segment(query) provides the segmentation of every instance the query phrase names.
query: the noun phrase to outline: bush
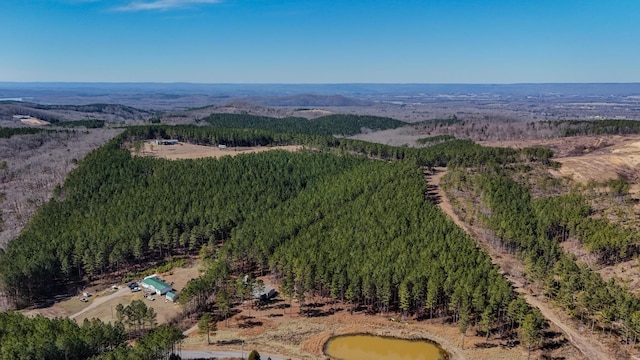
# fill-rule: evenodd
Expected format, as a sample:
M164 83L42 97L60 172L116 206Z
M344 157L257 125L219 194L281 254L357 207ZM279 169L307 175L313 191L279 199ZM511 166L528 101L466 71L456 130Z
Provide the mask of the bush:
M258 352L256 350L252 350L248 357L248 360L260 360L260 356Z

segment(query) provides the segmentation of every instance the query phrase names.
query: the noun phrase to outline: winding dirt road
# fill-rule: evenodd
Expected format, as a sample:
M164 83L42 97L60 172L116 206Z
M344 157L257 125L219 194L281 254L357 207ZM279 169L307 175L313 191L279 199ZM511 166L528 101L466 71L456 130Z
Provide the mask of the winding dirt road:
M438 205L446 215L450 217L457 225L463 229L488 253L491 258L493 263L499 266L504 276L511 282L517 292L523 294L525 299L529 305L538 308L545 318L561 329L569 341L583 354L585 358L591 360L600 359L604 360L615 359L607 350L602 347L597 339L586 336L575 329L562 320L559 312L554 310L551 305L538 299L535 294L531 294L523 288L524 280L522 276L522 264L513 256L507 252L503 252L491 246L487 239L468 225L455 213L451 204L446 194L440 185L441 179L446 173L446 168L435 168L434 173L427 176L428 185L431 185L431 191L436 193L440 200ZM519 271L513 271L505 272L504 269L511 269L517 266Z

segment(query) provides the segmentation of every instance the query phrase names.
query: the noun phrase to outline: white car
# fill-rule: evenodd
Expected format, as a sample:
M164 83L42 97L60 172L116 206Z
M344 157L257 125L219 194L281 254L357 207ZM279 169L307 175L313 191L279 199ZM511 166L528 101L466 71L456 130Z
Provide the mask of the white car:
M150 301L154 301L156 299L154 297L150 296L149 296L146 298Z

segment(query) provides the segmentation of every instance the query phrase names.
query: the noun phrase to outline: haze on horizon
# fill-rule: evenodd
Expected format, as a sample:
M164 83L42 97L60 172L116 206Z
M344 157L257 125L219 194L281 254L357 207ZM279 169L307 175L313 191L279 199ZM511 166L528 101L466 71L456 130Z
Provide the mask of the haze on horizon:
M489 1L394 1L382 0L341 2L319 1L174 0L5 0L0 12L1 36L0 82L139 82L246 83L616 83L640 82L640 68L637 63L640 53L636 37L640 30L640 2L634 0L606 1L569 0L525 2Z

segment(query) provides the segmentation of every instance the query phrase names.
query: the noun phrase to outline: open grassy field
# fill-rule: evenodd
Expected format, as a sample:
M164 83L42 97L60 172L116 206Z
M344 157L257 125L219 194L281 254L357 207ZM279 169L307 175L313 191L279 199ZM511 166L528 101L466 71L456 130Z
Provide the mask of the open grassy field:
M239 154L250 153L254 153L279 149L290 151L298 151L303 147L294 145L290 146L258 147L230 147L221 149L217 147L197 145L186 143L181 143L174 145L158 145L151 141L147 141L144 145L144 149L140 155L167 159L171 160L182 159L193 159L207 157L213 157L217 158L225 156L235 156Z

